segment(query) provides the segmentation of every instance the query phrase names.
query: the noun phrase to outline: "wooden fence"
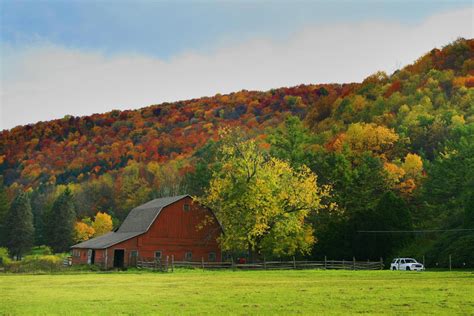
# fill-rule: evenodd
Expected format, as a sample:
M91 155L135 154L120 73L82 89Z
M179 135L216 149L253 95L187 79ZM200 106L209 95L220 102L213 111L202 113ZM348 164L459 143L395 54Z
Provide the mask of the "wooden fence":
M299 270L310 269L333 270L383 270L384 266L383 261L369 261L343 260L306 261L296 261L295 259L288 261L263 261L255 263L214 262L206 262L202 259L200 262L192 261L175 261L173 256L168 256L162 260L153 260L153 259L137 261L137 267L143 269L149 269L167 272L172 271L176 268L187 268L204 269L217 270L222 269L245 270Z
M167 256L166 261L158 259L144 259L142 258L138 260L136 264L137 268L142 269L148 269L156 271L168 272L170 267L169 256L168 258ZM173 270L172 266L170 270Z

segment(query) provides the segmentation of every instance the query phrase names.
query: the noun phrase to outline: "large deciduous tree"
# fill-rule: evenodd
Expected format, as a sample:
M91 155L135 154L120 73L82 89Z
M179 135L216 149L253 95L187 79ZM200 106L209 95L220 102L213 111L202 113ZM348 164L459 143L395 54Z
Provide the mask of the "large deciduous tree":
M11 207L6 220L6 243L10 254L18 259L33 246L34 236L33 216L32 214L29 196L25 193L19 193L11 204Z
M253 140L245 140L232 134L227 129L220 132L223 139L220 151L222 159L222 168L214 172L210 185L204 196L197 200L203 204L213 209L224 228L225 233L220 239L223 249L235 251L249 250L251 254L262 254L278 256L299 253L308 253L315 240L312 227L308 224L306 219L311 212L317 212L324 208L321 198L328 194L328 187L320 188L317 184L317 177L304 165L297 169L293 169L288 163L268 156L260 148L258 143Z

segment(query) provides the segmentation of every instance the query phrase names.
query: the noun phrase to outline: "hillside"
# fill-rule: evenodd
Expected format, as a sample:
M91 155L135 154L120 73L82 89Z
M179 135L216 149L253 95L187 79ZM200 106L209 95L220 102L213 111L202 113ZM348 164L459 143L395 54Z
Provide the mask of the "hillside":
M408 211L403 217L409 227L473 227L468 216L474 216L474 198L468 187L474 187L473 166L474 94L474 39L460 39L440 49L434 49L410 65L391 74L377 73L365 79L362 83L310 85L276 89L264 92L244 91L229 94L150 106L138 110L118 111L81 117L71 117L14 128L0 133L0 170L10 201L18 191L29 190L33 197L33 213L38 224L54 198L67 184L74 192L78 217L91 216L98 211L106 211L119 221L123 219L132 207L153 197L186 192L200 193L207 185L214 162L212 155L218 129L224 126L239 127L249 135L267 144L272 154L296 164L305 163L318 175L321 182L333 186L335 201L344 212L343 216L313 219L320 237L314 256L322 253L349 258L355 253L359 256L379 258L381 251L364 251L362 246L369 242L366 237L353 233L361 228L372 229L371 223L380 222L383 198L390 190ZM279 150L278 139L291 136L291 127L307 136L298 139L299 143L287 150ZM422 240L401 239L387 249L386 256L402 243L422 242L427 253L439 239L429 236ZM337 240L347 240L338 253L332 247ZM44 241L39 227L37 243ZM457 235L448 237L449 244L458 239ZM377 249L384 240L380 237L373 249ZM291 115L300 119L304 126L296 119L287 119Z
M337 96L347 94L355 88L355 84L335 85L303 85L292 88L283 88L265 92L243 91L230 94L151 106L138 110L118 111L81 117L66 117L62 119L13 128L0 134L2 146L0 152L1 162L0 169L4 176L5 184L10 185L15 182L26 187L35 187L42 183L60 184L83 181L105 173L123 168L129 160L146 163L152 161L163 163L175 159L180 160L186 158L216 135L218 128L222 126L240 126L258 134L270 126L278 125L288 113L304 117L307 113L322 97L320 91L329 92Z

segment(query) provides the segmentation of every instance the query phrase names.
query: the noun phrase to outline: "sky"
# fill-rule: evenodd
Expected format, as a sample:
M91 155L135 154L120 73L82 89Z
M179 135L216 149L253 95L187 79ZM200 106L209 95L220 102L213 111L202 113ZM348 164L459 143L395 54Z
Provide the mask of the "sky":
M374 1L192 1L56 0L26 1L0 0L0 130L31 123L59 118L69 115L88 115L118 109L133 109L161 103L242 90L260 90L311 83L356 82L379 70L391 72L412 62L435 47L439 48L460 37L474 38L474 10L472 1Z

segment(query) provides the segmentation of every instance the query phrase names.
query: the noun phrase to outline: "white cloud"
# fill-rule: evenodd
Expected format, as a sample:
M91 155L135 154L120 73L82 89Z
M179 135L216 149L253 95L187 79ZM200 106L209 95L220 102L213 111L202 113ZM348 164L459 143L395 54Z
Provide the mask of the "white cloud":
M105 56L99 52L87 52L70 49L52 44L35 45L21 50L3 45L1 90L0 129L28 123L62 117L67 114L84 115L118 109L137 108L166 101L172 101L235 91L243 89L260 90L307 83L349 82L358 81L378 70L392 72L398 66L406 65L433 48L443 46L459 37L472 38L474 9L469 8L433 16L416 25L407 25L381 21L352 24L338 24L314 27L308 26L284 41L279 40L257 39L219 48L208 54L189 52L165 61L151 57L137 55Z

